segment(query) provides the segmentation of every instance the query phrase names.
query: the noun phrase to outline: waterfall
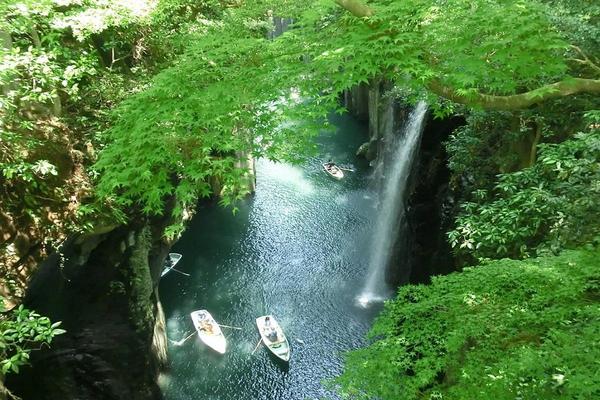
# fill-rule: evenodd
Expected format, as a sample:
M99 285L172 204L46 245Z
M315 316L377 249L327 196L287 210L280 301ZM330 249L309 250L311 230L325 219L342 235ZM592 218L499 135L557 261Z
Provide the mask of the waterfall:
M364 306L371 302L383 300L390 294L385 282L385 271L392 255L394 244L399 233L399 229L404 213L405 194L411 167L421 135L427 107L426 103L421 101L410 114L404 127L402 136L396 135L394 142L386 147L386 152L383 156L383 171L382 188L379 199L377 219L374 232L372 237L371 254L367 281L364 289L358 298L359 303Z

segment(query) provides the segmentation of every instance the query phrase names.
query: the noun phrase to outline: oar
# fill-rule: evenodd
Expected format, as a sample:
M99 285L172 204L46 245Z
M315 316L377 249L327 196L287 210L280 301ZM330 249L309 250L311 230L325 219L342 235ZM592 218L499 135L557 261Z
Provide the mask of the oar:
M231 326L227 325L217 324L218 326L227 328L234 329L242 330L242 328L240 327Z
M259 346L262 342L262 338L260 338L256 346L252 352L251 355L253 355L255 353Z
M171 268L171 270L175 270L174 271L189 277L191 275L189 274L174 268Z
M171 341L174 345L179 346L183 345L187 340L193 336L196 332L193 332L190 334L185 338L179 341Z
M339 167L339 166L337 167L341 170L343 170L351 172L356 172L354 171L356 170L347 168Z

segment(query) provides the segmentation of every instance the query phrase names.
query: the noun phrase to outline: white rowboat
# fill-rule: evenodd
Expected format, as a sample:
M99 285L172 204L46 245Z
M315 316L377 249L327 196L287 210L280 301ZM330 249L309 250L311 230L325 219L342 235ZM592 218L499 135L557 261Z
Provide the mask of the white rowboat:
M221 354L224 354L226 350L227 344L226 340L222 332L220 327L209 312L205 310L197 310L190 314L195 328L197 331L199 338L209 347Z
M290 358L290 348L289 343L283 331L275 319L270 315L258 317L256 323L263 342L274 355L283 361L288 362Z
M168 258L169 261L170 259L170 263L167 261L165 261L165 266L162 272L161 273L161 277L162 277L172 270L182 257L182 255L178 253L169 253Z
M339 180L343 178L344 174L342 170L334 163L330 162L326 163L323 163L322 165L324 169L328 174L334 178Z

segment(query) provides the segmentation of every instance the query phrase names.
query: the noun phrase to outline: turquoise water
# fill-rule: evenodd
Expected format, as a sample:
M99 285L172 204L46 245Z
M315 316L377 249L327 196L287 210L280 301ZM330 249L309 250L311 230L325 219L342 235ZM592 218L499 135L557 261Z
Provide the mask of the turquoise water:
M305 399L338 398L322 384L342 371L342 352L360 346L378 308L362 308L355 302L365 281L374 216L375 193L370 186L366 162L357 160L353 154L366 137L366 128L347 116L337 116L332 118L338 132L319 137L319 156L307 160L303 165L295 166L260 160L257 167L257 192L240 205L238 214L217 206L206 206L200 209L188 229L171 251L184 254L177 269L190 273L191 278L172 272L160 282L160 293L167 319L167 330L171 340L180 340L193 330L189 312L207 308L218 322L243 328L239 330L223 328L228 341L228 351L224 356L207 349L196 336L180 346L169 346L171 368L159 378L166 400L203 399ZM259 337L254 318L266 314L273 314L285 331L292 348L289 366L277 362L262 346L252 355ZM357 172L347 172L344 180L336 181L323 172L321 164L330 158L343 165L352 166Z

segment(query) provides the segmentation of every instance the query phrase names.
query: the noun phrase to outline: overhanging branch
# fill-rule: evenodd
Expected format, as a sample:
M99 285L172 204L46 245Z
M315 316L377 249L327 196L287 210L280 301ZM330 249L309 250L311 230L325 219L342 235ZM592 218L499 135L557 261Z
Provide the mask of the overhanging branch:
M525 108L544 101L563 97L580 93L600 93L600 80L577 78L572 78L555 83L546 85L539 88L520 94L504 96L496 96L479 93L475 93L471 95L460 95L452 88L445 86L438 81L431 81L427 84L427 88L438 95L458 103L474 106L479 106L486 109L497 110L513 110Z
M360 1L356 0L335 0L338 5L339 5L354 15L358 17L368 17L373 15L373 12L371 8L364 4Z
M600 93L600 80L579 78L570 78L559 82L542 86L542 87L520 94L504 96L497 96L480 93L475 93L468 95L462 95L457 93L455 89L444 85L440 81L432 80L426 85L429 90L438 95L455 102L472 106L479 106L487 109L498 110L513 110L525 108L544 101L563 97L580 93ZM357 17L368 17L374 15L374 11L360 0L335 0L336 3ZM586 56L585 63L597 68Z

